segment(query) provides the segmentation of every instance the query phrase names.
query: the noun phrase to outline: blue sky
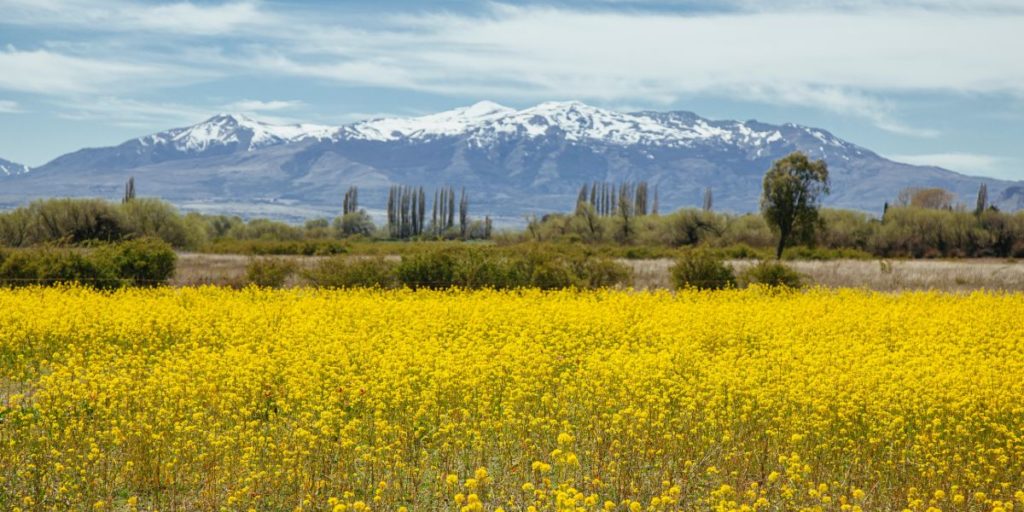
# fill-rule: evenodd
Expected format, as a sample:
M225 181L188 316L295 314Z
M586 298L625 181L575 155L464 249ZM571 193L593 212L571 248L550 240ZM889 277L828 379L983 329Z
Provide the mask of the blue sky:
M617 110L690 110L709 118L798 123L825 128L846 139L902 161L939 165L969 174L1024 180L1024 0L778 0L666 1L624 0L543 2L399 1L292 2L264 1L0 0L0 157L34 166L81 147L112 145L136 136L197 122L217 112L235 111L268 121L342 124L370 117L430 113L487 99L518 108L549 100L577 100Z

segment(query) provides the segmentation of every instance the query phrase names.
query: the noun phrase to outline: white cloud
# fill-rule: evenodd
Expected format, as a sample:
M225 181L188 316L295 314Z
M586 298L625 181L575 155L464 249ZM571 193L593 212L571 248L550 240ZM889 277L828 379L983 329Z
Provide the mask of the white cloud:
M116 0L0 0L0 10L5 12L5 23L39 26L51 25L83 27L93 31L161 32L188 35L223 35L254 28L272 26L280 21L280 17L261 8L257 2L241 1L216 4L199 4L187 1L155 4Z
M576 98L609 102L635 101L666 104L691 94L717 93L764 102L810 106L866 119L882 129L903 135L936 136L935 131L908 126L899 121L898 108L884 98L893 92L1024 93L1024 70L1013 48L1024 47L1024 13L962 12L939 0L915 3L928 8L893 7L886 1L855 9L827 10L814 1L809 11L678 14L576 10L564 8L495 6L486 16L431 14L392 18L386 30L312 29L273 55L260 51L253 64L271 72L326 79L343 83L391 87L457 95L519 99Z
M184 104L174 103L151 102L107 96L103 97L93 97L82 100L63 100L55 103L61 108L59 116L71 120L103 121L118 126L162 130L171 125L190 125L210 116L211 110Z
M224 109L230 111L253 112L271 112L285 110L292 110L304 106L303 102L295 100L272 100L268 101L254 100L241 100L225 105Z
M897 134L926 138L934 138L941 134L936 130L910 127L896 119L894 113L895 107L888 101L862 93L837 87L819 87L794 85L779 89L766 88L762 86L752 85L746 89L745 93L737 93L732 97L756 100L767 103L778 103L797 106L813 107L840 114L867 119L880 129Z
M16 102L11 100L0 100L0 113L18 113L22 112L20 105Z
M71 55L42 49L23 51L8 45L0 54L0 89L55 95L70 95L88 93L108 93L114 90L138 89L141 85L150 87L161 84L178 83L194 78L195 73L178 67L159 64L139 64L115 60L108 60Z
M909 155L894 155L889 158L895 161L924 166L936 166L972 175L990 175L998 171L1006 162L1005 158L991 155L971 153L950 152L950 153L917 154Z
M91 54L88 47L0 53L0 88L50 94L121 94L181 83L182 78L265 75L306 77L337 83L510 101L564 98L652 107L674 103L693 95L708 95L773 104L806 106L863 119L884 130L908 136L935 137L938 132L902 122L896 94L928 92L1003 94L1024 98L1024 69L1015 49L1024 47L1024 5L1018 0L783 0L769 4L752 0L730 0L709 11L706 2L684 0L670 4L704 8L677 12L644 10L657 2L606 1L581 8L492 4L482 13L462 14L440 11L356 19L342 17L327 8L311 12L258 1L144 3L125 0L0 0L5 22L33 26L70 25L81 31L108 34L89 43L108 49ZM296 108L290 105L239 99L236 111L269 112ZM217 35L202 44L169 36ZM625 3L625 11L611 8Z

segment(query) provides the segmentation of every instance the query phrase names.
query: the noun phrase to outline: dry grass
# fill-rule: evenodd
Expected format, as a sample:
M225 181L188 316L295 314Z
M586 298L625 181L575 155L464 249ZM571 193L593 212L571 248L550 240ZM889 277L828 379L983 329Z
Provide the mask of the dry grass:
M831 287L861 287L879 291L928 290L932 289L956 292L966 292L981 289L1015 291L1024 291L1024 265L1008 260L979 259L975 260L864 260L796 261L785 263L799 272L809 284ZM253 257L241 255L183 253L179 255L178 269L172 282L173 286L190 286L208 284L227 286L241 286L245 284L246 266ZM638 289L671 289L669 270L673 262L669 259L646 260L619 260L632 268L634 273L634 286ZM300 269L311 268L321 257L314 256L273 256L295 261ZM738 273L754 264L751 260L737 260L729 262ZM298 284L294 278L290 284Z
M309 268L321 258L316 256L254 256L222 254L180 253L175 274L171 282L172 286L188 286L211 285L239 287L246 284L246 268L250 261L261 258L277 258L295 261L300 269Z
M1009 260L979 259L971 260L852 260L817 261L794 261L785 263L801 274L809 284L831 287L855 287L883 291L920 290L940 290L954 292L966 292L981 289L1015 291L1024 291L1024 265ZM635 285L638 289L671 288L669 272L673 260L659 259L655 260L622 260L634 269ZM729 262L738 273L756 263L749 260L737 260Z

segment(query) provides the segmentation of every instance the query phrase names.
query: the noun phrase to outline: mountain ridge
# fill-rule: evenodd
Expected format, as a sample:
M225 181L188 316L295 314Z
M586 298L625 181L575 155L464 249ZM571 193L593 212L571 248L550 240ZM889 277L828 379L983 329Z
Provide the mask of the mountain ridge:
M477 203L476 213L515 220L530 214L570 210L579 185L593 181L647 181L661 189L663 207L699 205L704 187L713 187L718 208L734 211L756 211L761 177L772 161L797 149L827 161L832 171L834 193L825 204L876 212L904 186L939 186L951 190L967 205L981 183L986 183L997 205L1010 209L1024 208L1024 183L967 176L933 166L917 166L891 161L868 149L835 136L827 130L789 123L777 125L756 121L710 120L688 111L622 113L575 101L547 102L518 110L485 100L472 105L418 117L385 117L337 126L264 123L240 114L221 113L194 125L134 138L113 147L78 149L19 176L0 176L15 193L0 193L0 206L22 203L26 199L56 195L117 197L126 177L135 175L141 195L158 195L186 209L300 219L304 214L332 212L348 185L360 186L364 205L372 211L382 208L387 188L394 184L466 186Z
M29 172L31 169L26 165L17 163L1 158L0 159L0 177L22 174Z

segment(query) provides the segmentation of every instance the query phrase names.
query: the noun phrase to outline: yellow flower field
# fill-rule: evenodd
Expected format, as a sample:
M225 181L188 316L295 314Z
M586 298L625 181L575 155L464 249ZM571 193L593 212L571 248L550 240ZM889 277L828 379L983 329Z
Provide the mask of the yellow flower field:
M281 510L589 510L1024 510L1024 295L985 294L958 296L935 293L892 295L855 291L774 292L766 290L664 293L592 292L457 292L180 289L134 290L104 293L77 288L0 290L0 510Z

